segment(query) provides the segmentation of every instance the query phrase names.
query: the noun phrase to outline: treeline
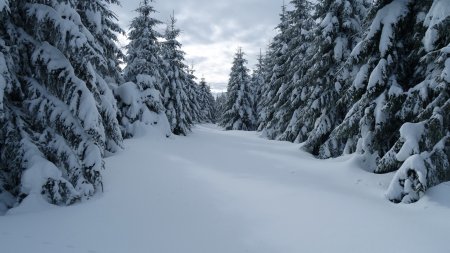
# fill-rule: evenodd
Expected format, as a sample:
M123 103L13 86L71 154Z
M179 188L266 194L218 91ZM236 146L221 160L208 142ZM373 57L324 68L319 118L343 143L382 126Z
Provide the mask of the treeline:
M66 205L88 198L103 188L102 175L104 168L103 158L122 149L123 140L139 132L143 125L153 125L162 129L167 134L186 135L195 122L214 122L214 100L206 83L198 85L192 72L184 63L184 53L177 39L179 34L174 16L163 35L154 28L162 22L152 17L155 11L148 0L142 1L132 22L128 36L130 40L126 56L117 46L117 34L125 34L117 23L115 14L109 9L110 4L118 4L117 0L38 1L24 0L0 0L0 214L32 195L43 195L51 204ZM119 66L126 62L126 68L122 71Z
M222 105L220 124L229 130L259 130L266 138L302 143L305 150L320 158L329 158L356 153L363 169L376 173L396 172L386 196L393 202L415 202L429 188L450 179L450 0L379 0L375 1L357 0L319 0L316 5L306 0L292 0L290 8L283 6L277 35L273 39L266 53L250 77L241 48L236 54L230 78L226 100Z

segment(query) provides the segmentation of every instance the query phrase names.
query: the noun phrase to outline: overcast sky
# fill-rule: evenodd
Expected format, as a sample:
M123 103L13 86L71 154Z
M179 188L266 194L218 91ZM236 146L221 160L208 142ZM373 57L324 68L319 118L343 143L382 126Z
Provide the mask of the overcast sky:
M178 21L178 26L182 31L180 41L183 45L183 50L187 53L186 58L189 63L193 62L198 78L204 77L211 86L214 92L225 91L234 54L238 47L242 47L249 61L248 68L253 68L260 48L264 51L275 32L275 27L278 23L282 0L156 0L153 4L158 13L156 17L167 24L172 11L175 11L175 15ZM132 18L138 14L134 11L139 5L140 0L121 0L122 6L113 8L119 18L121 26L127 31ZM126 44L125 38L121 38L121 45Z

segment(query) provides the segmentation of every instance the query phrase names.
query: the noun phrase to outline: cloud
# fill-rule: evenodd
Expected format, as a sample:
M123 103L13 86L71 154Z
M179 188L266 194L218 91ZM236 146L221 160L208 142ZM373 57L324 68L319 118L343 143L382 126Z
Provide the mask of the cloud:
M217 91L225 90L231 65L236 49L241 46L246 53L250 68L254 66L261 47L263 51L275 33L274 29L278 22L280 7L283 1L265 0L234 0L222 1L200 0L159 0L153 3L157 12L157 18L164 22L168 21L173 10L178 21L178 26L182 32L180 40L186 53L186 59L188 63L194 62L197 77L204 77L211 84L212 90ZM123 7L113 7L119 18L121 26L127 30L132 18L136 16L135 10L139 5L139 0L128 0L123 2ZM121 38L121 44L126 44L126 38Z

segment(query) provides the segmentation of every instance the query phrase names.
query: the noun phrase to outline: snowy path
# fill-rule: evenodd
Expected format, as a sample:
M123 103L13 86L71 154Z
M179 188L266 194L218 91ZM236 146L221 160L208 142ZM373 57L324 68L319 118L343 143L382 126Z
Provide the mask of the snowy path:
M415 205L394 205L384 199L383 194L392 175L374 175L356 168L352 159L346 158L330 161L319 161L298 150L298 145L261 139L254 133L232 132L223 132L211 126L197 126L191 136L168 140L150 135L128 141L126 149L120 154L107 159L107 171L104 178L106 192L95 199L75 206L63 208L50 207L44 203L31 200L11 214L0 218L0 252L11 253L83 253L240 253L373 252L450 252L448 237L450 233L450 184L444 184L431 190L428 195ZM37 212L28 212L38 206L43 210Z

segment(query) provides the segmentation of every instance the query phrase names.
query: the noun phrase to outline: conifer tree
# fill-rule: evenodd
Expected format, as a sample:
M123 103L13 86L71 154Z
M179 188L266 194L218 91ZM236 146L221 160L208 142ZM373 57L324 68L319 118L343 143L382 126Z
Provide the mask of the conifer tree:
M423 34L423 47L425 56L420 59L419 65L415 67L415 75L423 80L406 92L406 98L397 114L402 121L411 121L402 125L400 129L400 137L390 150L381 159L376 170L377 173L384 173L399 169L393 179L387 193L387 197L392 201L409 203L417 201L427 189L443 182L450 181L450 36L448 32L450 25L450 13L445 13L441 10L450 10L450 5L448 1L434 0L423 22L423 26L426 30Z
M214 123L215 121L215 117L214 98L211 92L210 88L207 84L204 78L203 77L201 81L199 84L199 101L201 109L201 113L205 118L204 124L205 123Z
M369 170L374 171L380 158L390 149L398 138L398 130L404 121L400 119L396 113L404 100L404 90L408 90L417 80L412 67L419 64L420 50L415 50L420 42L420 32L422 25L418 23L418 15L426 10L425 2L413 5L406 1L399 0L390 2L381 1L372 7L373 20L365 37L354 49L349 59L348 68L356 73L352 78L348 78L341 95L341 99L337 102L339 107L343 108L345 117L341 123L337 125L320 149L319 153L320 157L327 157L356 152L362 155L363 164ZM415 31L411 32L411 23L415 24Z
M285 83L287 79L286 74L288 67L289 52L288 51L288 44L292 38L288 36L288 30L290 26L290 20L287 11L287 6L283 4L282 7L282 11L280 15L280 23L277 27L279 33L274 38L272 42L270 43L269 48L266 54L267 64L266 62L267 70L264 76L264 85L262 89L262 93L259 104L261 109L258 116L258 130L262 131L264 136L274 139L274 134L273 134L267 130L269 122L275 117L277 104L276 106L275 102L283 83Z
M266 68L265 65L265 60L261 50L260 52L257 64L255 67L255 69L252 74L251 81L251 85L253 90L254 98L255 96L253 108L254 106L255 115L257 118L257 122L259 122L258 116L260 115L262 108L262 95L264 87L264 81Z
M244 53L241 48L239 48L234 58L233 64L230 75L230 78L228 83L226 109L220 124L227 130L243 130L250 131L255 129L256 121L253 108L254 101L250 81L250 77L248 73L248 69L245 65L247 61L244 58Z
M218 94L215 100L216 123L217 122L222 122L224 113L226 112L226 108L227 96L226 92L224 92L219 94Z
M189 111L191 112L191 116L193 123L202 123L206 121L206 116L202 114L201 105L199 99L201 98L199 98L201 94L200 88L196 81L194 66L190 66L192 67L187 67L187 69L185 70L187 74L187 78L186 82L184 86L186 94L188 97L189 101L188 106L189 104Z
M121 147L122 138L116 118L116 103L110 87L111 80L119 76L116 66L119 49L114 45L113 37L101 39L95 35L120 31L107 7L108 1L81 1L73 2L16 0L6 5L2 4L0 31L0 69L2 76L0 83L2 102L2 119L0 159L0 191L5 191L16 200L20 201L28 196L35 197L42 194L49 202L60 205L66 205L91 196L102 188L103 157L107 151L113 152ZM93 33L93 23L85 19L87 12L98 18L96 24L98 34Z
M134 136L136 133L141 131L143 125L160 125L166 135L170 135L170 131L167 120L164 114L165 110L162 99L161 93L163 79L165 78L162 72L163 63L160 54L160 44L157 39L162 36L155 30L156 26L162 22L152 17L155 12L150 0L143 0L136 11L139 15L132 20L128 37L131 42L126 46L127 52L126 63L128 64L124 70L124 76L125 82L115 89L115 93L121 113L119 116L123 136L127 138Z
M314 22L311 15L312 5L308 0L292 0L293 10L287 12L289 25L284 35L288 38L288 43L284 53L284 57L283 65L285 66L283 79L278 79L279 84L275 83L275 87L279 86L270 103L274 112L268 121L264 130L263 134L269 138L274 139L293 141L297 139L296 127L291 124L298 116L298 110L304 103L305 93L308 88L307 84L300 81L300 77L304 75L309 66L305 64L307 56L311 50L312 30Z
M137 10L138 16L132 20L128 37L130 43L126 46L127 52L126 63L128 64L124 70L124 75L125 81L137 82L137 75L143 74L151 76L155 87L160 87L163 78L161 66L163 65L161 57L160 46L158 39L164 37L156 30L156 26L163 23L152 16L156 11L151 4L152 0L143 0Z
M347 72L340 72L349 56L352 50L361 39L363 28L363 19L366 14L367 5L365 0L353 0L339 1L323 0L318 2L315 8L315 20L321 20L320 24L314 28L314 39L312 45L312 54L305 59L309 68L300 78L300 82L306 85L303 105L297 109L296 117L291 120L293 135L301 135L297 137L300 142L306 141L304 149L317 155L322 142L333 129L336 124L341 121L344 116L341 110L335 106L345 79L351 78Z
M167 27L165 34L165 41L164 41L161 54L162 54L164 75L163 87L164 91L163 97L167 116L173 133L177 135L187 135L190 131L193 123L192 112L188 95L186 93L186 87L190 84L188 73L186 73L186 66L184 63L184 53L181 49L181 44L176 40L180 33L180 30L175 27L176 20L174 16L171 17L171 22Z

